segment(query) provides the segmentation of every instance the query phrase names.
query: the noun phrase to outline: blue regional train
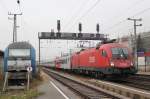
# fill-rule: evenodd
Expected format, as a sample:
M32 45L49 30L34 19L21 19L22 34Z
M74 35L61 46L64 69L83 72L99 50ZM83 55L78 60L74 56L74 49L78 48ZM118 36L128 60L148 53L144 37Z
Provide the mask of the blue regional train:
M27 42L15 42L10 44L9 44L7 48L5 49L4 54L4 72L15 72L17 73L13 75L13 76L17 74L18 72L22 73L26 73L27 72L27 68L30 67L32 67L32 76L35 76L36 74L36 61L35 50L33 46Z

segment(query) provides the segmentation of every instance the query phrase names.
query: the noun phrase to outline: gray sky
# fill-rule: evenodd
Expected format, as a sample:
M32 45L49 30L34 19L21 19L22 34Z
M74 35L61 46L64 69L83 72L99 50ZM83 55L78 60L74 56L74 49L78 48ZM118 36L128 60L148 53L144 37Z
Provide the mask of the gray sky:
M17 4L17 0L0 0L0 49L4 50L5 47L11 42L12 42L13 21L12 20L8 20L8 17L12 18L12 16L8 16L8 12L17 13L23 12L23 16L18 16L18 20L17 24L21 27L19 28L18 29L18 40L21 41L29 41L37 50L38 46L38 40L37 33L39 32L46 31L50 31L52 27L56 32L56 25L57 19L61 19L61 31L72 32L78 32L78 22L82 22L83 26L83 32L96 32L95 27L96 23L100 23L100 32L102 33L109 34L109 37L113 38L129 34L133 31L133 22L125 20L129 17L139 18L143 18L142 22L138 22L143 24L143 26L142 27L138 27L138 32L149 31L150 31L150 0L20 0L20 8ZM58 43L63 41L51 41L56 43L50 43L46 46L50 46L50 48L43 48L43 57L49 57L53 56L56 54L60 54L59 50L63 51L67 47L59 47ZM53 51L51 51L45 56L44 52L53 49ZM67 46L62 43L63 44L59 46ZM46 42L42 42L46 44L47 44L47 40ZM68 48L69 49L70 45Z

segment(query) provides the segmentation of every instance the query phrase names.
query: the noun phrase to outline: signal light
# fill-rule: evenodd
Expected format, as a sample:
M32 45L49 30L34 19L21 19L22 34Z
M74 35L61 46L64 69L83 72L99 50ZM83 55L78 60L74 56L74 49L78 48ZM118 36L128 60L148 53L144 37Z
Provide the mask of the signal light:
M83 24L79 23L79 30L80 34L82 30L82 25Z
M60 20L57 20L57 29L59 33L61 29L60 23Z
M96 28L97 33L99 33L99 23L98 25L97 23Z
M111 67L114 67L116 65L112 62L110 63Z

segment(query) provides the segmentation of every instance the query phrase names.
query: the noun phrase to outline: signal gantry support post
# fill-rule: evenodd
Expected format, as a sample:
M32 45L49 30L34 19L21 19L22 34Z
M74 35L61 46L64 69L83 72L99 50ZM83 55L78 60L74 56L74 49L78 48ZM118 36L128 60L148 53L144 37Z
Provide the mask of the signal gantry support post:
M138 71L138 63L137 50L137 33L136 32L137 26L142 26L142 24L137 25L136 21L137 22L138 21L142 21L141 17L140 19L133 19L129 18L126 20L130 20L134 22L134 40L135 38L134 43L134 56L135 60L134 63L137 68Z

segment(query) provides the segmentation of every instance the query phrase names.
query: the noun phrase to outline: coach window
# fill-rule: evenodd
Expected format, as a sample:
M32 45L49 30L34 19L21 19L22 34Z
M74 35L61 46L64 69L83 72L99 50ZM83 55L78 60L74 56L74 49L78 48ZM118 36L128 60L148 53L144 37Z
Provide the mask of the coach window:
M104 50L102 50L102 56L106 57L107 55L106 51Z

